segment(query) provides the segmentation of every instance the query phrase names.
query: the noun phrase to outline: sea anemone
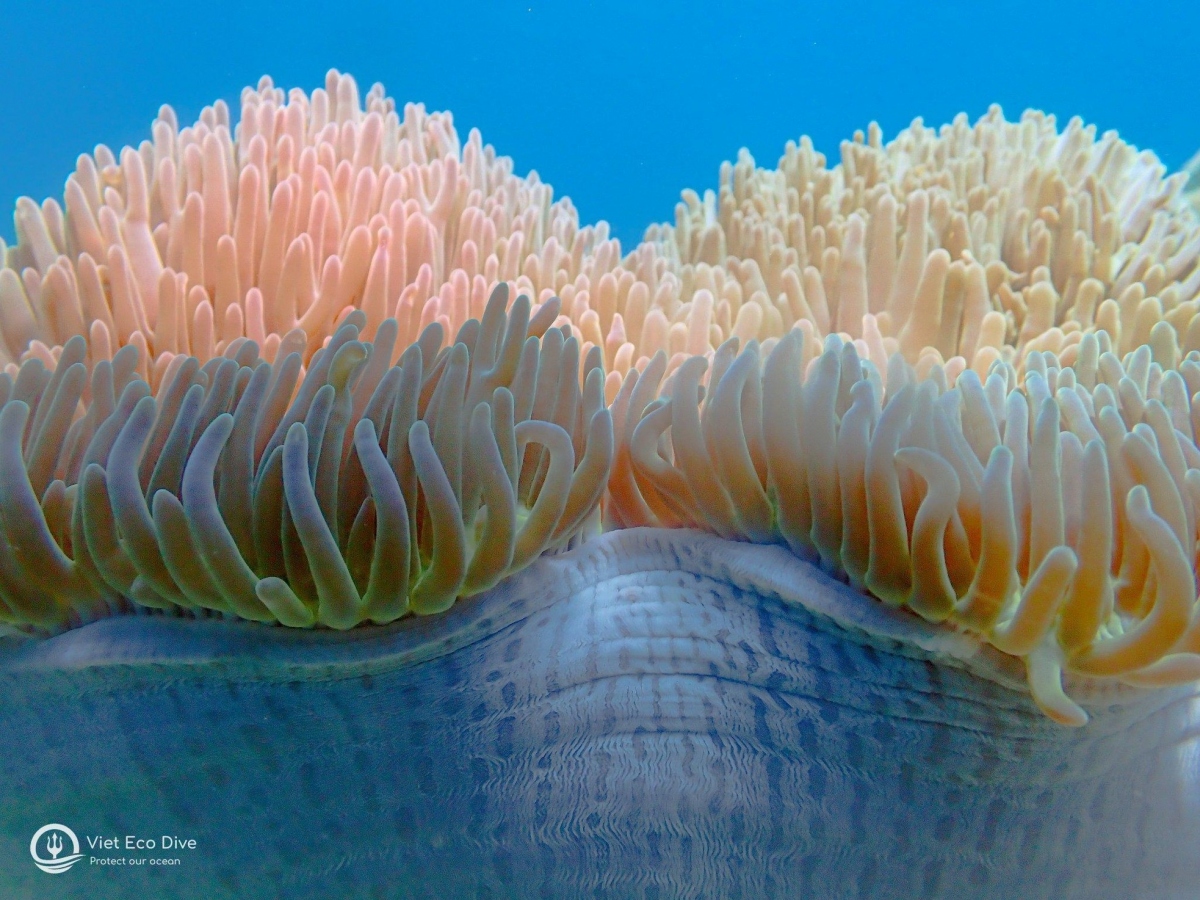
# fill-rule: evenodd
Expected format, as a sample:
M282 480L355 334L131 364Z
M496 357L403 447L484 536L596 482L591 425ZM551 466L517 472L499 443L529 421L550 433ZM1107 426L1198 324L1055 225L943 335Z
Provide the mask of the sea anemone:
M842 164L829 171L807 141L789 145L775 172L757 169L748 154L722 167L719 194L685 192L674 227L652 227L648 246L670 262L679 289L643 340L656 359L641 357L614 402L619 444L608 518L622 525L697 526L734 539L783 543L879 599L979 633L996 647L1025 659L1034 698L1061 723L1083 724L1087 715L1061 691L1062 669L1151 685L1200 678L1200 633L1195 581L1200 465L1192 398L1200 386L1200 225L1179 198L1185 175L1166 177L1156 158L1073 120L1060 135L1052 118L1032 112L1009 124L996 106L972 128L963 116L937 134L917 122L884 148L877 126L842 146ZM709 367L708 395L700 412L700 384Z
M2 830L32 833L59 803L105 827L126 828L131 808L163 828L198 827L215 848L201 872L212 896L291 888L319 897L334 879L345 894L531 893L695 894L938 895L969 882L979 895L1096 894L1098 884L1167 890L1197 877L1185 847L1200 828L1187 797L1200 643L1195 557L1200 526L1200 224L1178 175L1109 134L1033 112L1010 124L998 110L933 131L916 122L886 146L876 125L846 143L833 169L805 138L765 171L745 152L721 168L718 191L685 192L675 216L624 258L604 223L582 228L570 203L471 136L460 146L450 115L404 107L334 71L322 91L282 93L267 79L244 92L237 130L219 102L184 130L166 106L141 148L81 156L62 205L21 200L0 281L0 657L0 751L16 762ZM214 809L282 842L268 851L217 842ZM310 821L332 849L301 865L287 847ZM63 787L68 732L94 769ZM916 865L883 878L879 858Z

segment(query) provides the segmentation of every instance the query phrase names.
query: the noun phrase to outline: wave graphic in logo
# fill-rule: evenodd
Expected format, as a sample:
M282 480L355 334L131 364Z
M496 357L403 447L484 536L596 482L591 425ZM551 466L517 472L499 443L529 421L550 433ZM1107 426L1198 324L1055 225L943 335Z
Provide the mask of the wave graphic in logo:
M38 868L49 874L59 874L65 872L82 858L79 842L76 835L69 827L59 824L46 824L35 833L30 844L30 853ZM65 848L64 837L71 843L71 854L62 855ZM42 842L42 847L49 856L42 856L39 850L39 842Z

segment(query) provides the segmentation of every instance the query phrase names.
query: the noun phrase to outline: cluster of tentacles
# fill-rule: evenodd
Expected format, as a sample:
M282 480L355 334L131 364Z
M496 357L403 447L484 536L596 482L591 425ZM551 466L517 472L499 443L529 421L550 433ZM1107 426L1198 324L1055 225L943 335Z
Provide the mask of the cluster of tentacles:
M457 598L486 589L548 548L564 545L590 526L613 457L611 419L603 404L599 353L580 359L577 340L549 326L552 316L533 317L526 296L507 307L507 288L499 286L482 317L462 327L452 347L443 348L442 325L434 323L393 362L397 322L385 319L371 344L356 340L366 317L353 311L303 372L304 334L297 330L283 337L275 366L259 358L257 344L242 338L202 366L194 356L174 356L156 393L135 372L138 351L131 345L89 367L85 340L72 337L52 373L35 357L22 365L16 379L0 373L0 514L6 539L0 543L0 614L10 623L52 629L102 616L127 600L151 609L205 611L299 627L318 624L340 629L444 610ZM583 371L583 385L560 374Z
M765 353L753 341L739 354L736 338L719 348L704 392L705 359L693 356L662 383L667 358L660 352L642 374L627 379L613 407L618 446L610 492L610 517L626 526L699 527L735 540L785 543L794 552L890 605L907 607L930 621L953 623L1026 662L1033 696L1046 712L1063 723L1082 724L1087 716L1062 690L1062 672L1121 678L1143 686L1176 683L1200 678L1200 623L1193 571L1200 510L1200 454L1191 438L1192 413L1186 398L1200 386L1200 360L1188 359L1180 371L1162 371L1144 345L1121 365L1103 332L1085 335L1074 367L1061 367L1052 353L1031 357L1021 391L1012 368L997 361L985 382L968 369L949 387L940 368L924 381L896 354L883 374L834 334L819 351L794 330Z

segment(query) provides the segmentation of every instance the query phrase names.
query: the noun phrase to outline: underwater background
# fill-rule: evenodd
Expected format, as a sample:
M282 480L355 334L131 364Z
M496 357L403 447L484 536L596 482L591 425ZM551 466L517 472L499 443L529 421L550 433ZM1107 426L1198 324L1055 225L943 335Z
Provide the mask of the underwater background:
M115 149L143 141L161 103L170 103L187 123L219 97L236 109L240 89L268 73L276 85L313 90L331 66L353 74L364 91L378 80L395 99L453 111L461 135L474 126L523 174L532 168L577 206L582 223L606 219L628 252L649 223L671 220L681 189L712 184L719 164L747 146L761 165L773 165L787 140L810 135L817 150L836 160L839 142L874 119L887 141L919 115L933 128L965 111L972 123L996 102L1013 119L1030 106L1056 115L1063 126L1072 115L1157 154L1170 172L1180 169L1200 146L1200 6L1187 2L858 2L854 3L756 2L447 2L243 3L219 0L197 6L133 0L116 4L6 1L0 5L0 135L0 199L8 209L18 196L59 197L77 156L102 142ZM0 219L0 237L12 244L14 223L9 212Z
M283 542L302 514L356 537L347 515L335 522L339 491L329 486L320 440L342 440L346 456L328 466L354 465L377 468L349 485L361 493L395 458L421 456L422 524L434 521L426 472L441 464L448 476L445 495L489 476L465 472L495 446L494 484L507 475L527 507L536 496L566 495L566 480L544 472L572 452L582 474L569 484L579 520L547 537L544 557L507 568L505 580L446 610L457 589L412 594L412 611L438 614L394 624L392 613L341 618L322 605L320 626L364 626L345 632L316 628L282 600L278 576L255 598L278 602L270 610L288 629L188 614L114 616L45 640L30 630L0 629L0 760L0 897L205 897L477 897L577 896L666 898L700 896L934 897L1187 898L1200 895L1200 858L1193 852L1200 834L1200 697L1193 678L1156 670L1170 690L1144 696L1108 682L1081 692L1095 721L1072 731L1073 701L1027 695L1025 651L982 652L951 629L940 630L905 611L866 601L838 572L786 549L782 526L759 542L752 513L718 538L684 530L640 528L640 484L629 475L630 442L639 422L668 423L662 412L699 405L700 366L670 370L673 408L653 398L667 362L642 365L643 383L621 381L632 367L597 363L620 342L594 343L595 360L578 337L548 326L559 307L508 294L515 267L494 291L472 293L469 308L477 325L453 351L440 351L441 333L387 372L364 362L399 356L400 346L415 346L417 315L384 327L361 308L328 328L313 315L309 348L334 340L322 362L306 356L308 389L283 416L288 353L259 367L257 345L223 342L201 390L187 387L199 366L154 372L155 388L178 387L173 401L160 389L156 435L191 417L204 423L191 438L179 427L192 458L214 462L234 428L248 472L258 471L255 500L274 491L270 514L283 516ZM463 143L461 184L483 177L474 129L501 155L513 158L517 177L535 169L557 198L570 197L582 226L607 220L625 255L635 250L649 224L674 221L681 189L715 187L719 165L747 147L763 170L774 169L786 143L806 134L832 167L839 161L839 144L876 121L886 144L918 117L935 130L962 113L974 124L996 103L1013 122L1029 107L1055 115L1059 131L1074 117L1157 155L1169 173L1179 171L1200 149L1200 17L1196 4L883 3L825 4L766 2L719 3L442 3L236 4L232 2L81 4L0 1L0 206L0 240L9 243L12 269L36 256L29 241L16 248L11 209L18 196L59 198L77 157L102 144L114 150L146 140L161 105L168 104L189 124L219 97L239 119L241 90L267 74L282 91L339 84L333 68L352 75L368 106L380 98L370 87L379 82L401 110L410 101L450 112ZM727 314L722 324L686 332L690 355L694 338L713 366L705 417L737 413L727 441L751 460L740 427L770 435L761 457L816 441L772 409L815 411L818 399L857 427L883 396L869 373L905 382L907 370L850 366L853 351L836 337L824 344L802 402L796 398L802 382L770 375L810 369L798 334L763 341L761 381L757 340L737 359L715 356L707 344L739 329ZM46 521L65 522L66 482L44 485L57 470L56 443L71 446L70 435L53 438L58 392L82 391L84 342L79 338L55 345L80 378L36 381L36 363L23 384L0 397L0 548L1 574L30 571L31 596L51 584L60 570L41 567L30 549L39 493ZM147 510L133 471L158 485L160 469L151 454L133 463L157 408L133 390L126 407L95 414L86 426L94 429L111 482L99 482L100 463L73 467L93 472L69 501L92 511L131 495L120 526L54 534L54 540L73 545L72 574L77 560L102 559L110 537L132 546L130 523ZM1151 434L1149 421L1161 410L1166 429L1200 430L1200 360L1183 367L1179 346L1200 347L1200 310L1193 329L1157 327L1153 379L1148 343L1132 350L1152 325L1124 313L1125 345L1086 343L1080 373L1108 346L1129 352L1103 376L1140 385L1120 397L1132 410L1153 407L1137 436ZM63 878L43 877L38 834L75 824L90 851L107 835L141 834L200 841L179 871L126 872L94 862ZM547 446L546 464L519 477L515 448L504 460L487 422L513 416L516 358L525 339L537 372L537 352L569 369L583 360L581 386L543 374L529 396L525 440ZM1169 277L1128 265L1132 250L1120 258L1103 290L1128 296L1128 282L1143 279L1152 295L1168 280L1190 285L1200 274L1200 235L1193 208L1172 205L1170 239L1149 228L1146 255L1170 244L1182 261ZM711 210L696 203L693 235L651 237L663 247L680 249L663 263L709 268L704 235L716 234ZM586 268L607 328L613 318L602 282L622 261L590 230L577 243ZM194 515L214 475L200 463L182 504L164 494L154 527L188 518L187 541L206 529ZM1148 187L1129 175L1121 198L1122 226L1135 249L1156 203ZM599 520L573 490L591 477L605 485L614 457L622 453L605 510L617 509L615 532L594 536ZM933 416L931 397L951 389L936 380L917 402L917 387L892 389L893 425L913 407L913 435ZM196 321L154 331L157 352L182 335L198 358L213 349ZM469 441L463 414L482 374L497 380L496 411L470 417ZM849 217L843 248L849 269L862 253L864 220ZM1063 491L1087 519L1088 481L1077 474ZM722 473L760 475L727 450L716 451ZM304 544L304 553L288 560L314 576L326 558ZM1184 520L1181 531L1199 534L1200 490L1193 490ZM1023 281L1024 272L1012 282L1039 302L1052 290L1047 279ZM919 308L899 335L914 349L923 346ZM649 520L691 522L659 497ZM925 194L908 207L913 233L924 235ZM1144 488L1129 505L1128 521L1151 518ZM1013 413L1009 420L1057 434L1058 423ZM1178 363L1189 379L1182 406L1175 402L1184 382L1158 377ZM406 422L407 442L384 435L383 419ZM961 394L979 410L980 379L967 377ZM422 216L442 215L441 191L429 190ZM952 257L936 245L923 264L934 273ZM709 479L720 495L752 501L758 496ZM934 465L917 445L905 444L907 465ZM568 423L556 457L545 435L558 439L551 413ZM1187 474L1200 473L1200 449L1187 442ZM842 462L856 432L835 448L847 473L867 458ZM0 583L0 613L11 596L26 599L9 581ZM418 529L413 487L413 548L438 526ZM136 212L134 177L117 205ZM1200 601L1182 616L1200 636ZM682 411L670 447L687 447ZM761 190L768 179L749 185L743 163L738 191ZM1183 661L1200 672L1199 638ZM990 482L1003 485L1004 453L999 453ZM183 461L160 477L187 482ZM821 486L823 457L803 477ZM96 359L113 349L89 332ZM884 297L915 293L916 276ZM441 119L423 125L436 149ZM765 517L773 528L784 520L782 503ZM528 189L519 201L539 209L538 190ZM1155 556L1153 575L1167 584L1167 566ZM243 419L234 426L234 371ZM272 381L260 423L253 398L267 397L268 372ZM459 429L429 432L439 415ZM166 459L176 442L149 442ZM977 492L982 509L997 509L990 493ZM220 503L237 505L242 493L229 488ZM763 384L767 401L738 384ZM1032 346L1033 327L1019 330L1021 344ZM215 477L228 488L233 461ZM172 281L146 281L170 296ZM94 359L89 391L102 384ZM632 260L626 281L645 275ZM771 455L772 492L781 469ZM251 330L251 303L244 303L248 340ZM683 484L700 496L701 477ZM826 538L819 515L811 533ZM970 579L955 571L955 590ZM1140 445L1126 434L1131 458ZM1040 498L1059 494L1056 480ZM825 496L813 487L814 510ZM367 307L365 288L353 297Z

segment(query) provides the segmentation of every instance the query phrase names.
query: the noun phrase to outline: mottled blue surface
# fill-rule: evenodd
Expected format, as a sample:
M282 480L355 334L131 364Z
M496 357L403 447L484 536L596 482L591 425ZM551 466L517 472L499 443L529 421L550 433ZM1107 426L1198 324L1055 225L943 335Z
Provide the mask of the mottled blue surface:
M247 625L142 617L104 621L39 644L4 648L0 675L0 896L49 898L602 897L857 897L1186 898L1200 885L1200 798L1197 768L1200 703L1195 692L1092 691L1085 702L1094 719L1084 730L1057 727L1031 705L1013 662L848 591L776 547L743 546L700 534L639 529L607 536L552 558L442 616L337 636ZM200 843L177 870L101 870L81 864L61 876L42 875L28 859L29 836L49 820L69 825L80 834L175 834Z
M77 155L103 142L115 148L144 140L161 103L173 104L185 125L218 96L235 105L240 89L268 73L279 86L315 89L330 66L355 75L363 91L380 80L395 98L453 111L462 138L474 126L524 173L532 169L576 202L585 223L607 219L628 251L651 222L671 221L680 190L715 187L718 165L746 145L767 167L774 167L787 140L809 133L820 151L837 161L840 142L876 119L889 139L918 116L937 126L964 110L974 121L995 101L1013 118L1028 106L1083 119L1157 153L1175 171L1200 147L1200 68L1196 56L1200 6L1190 0L1037 2L946 3L867 0L849 6L789 0L731 2L528 0L423 3L353 0L335 6L303 0L286 4L207 0L202 7L146 0L86 4L50 1L0 4L0 123L0 237L12 241L12 203L18 195L59 196Z

